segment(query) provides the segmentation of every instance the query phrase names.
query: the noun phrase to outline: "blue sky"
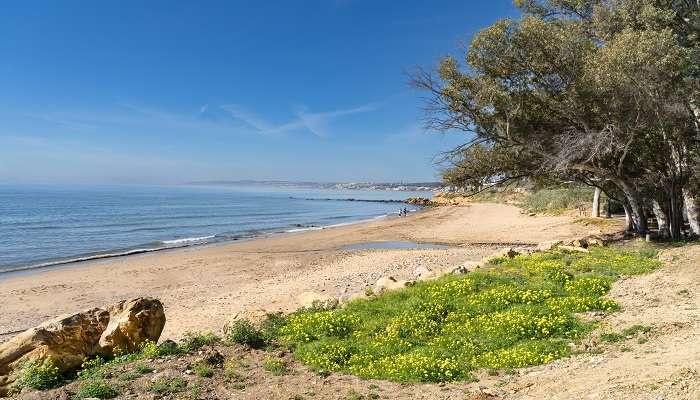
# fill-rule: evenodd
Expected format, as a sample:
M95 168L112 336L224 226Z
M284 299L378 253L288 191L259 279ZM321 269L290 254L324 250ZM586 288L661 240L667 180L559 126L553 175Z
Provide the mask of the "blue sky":
M517 15L510 0L474 1L303 0L295 1L3 1L0 12L0 183L177 183L195 180L232 179L271 179L337 181L410 181L437 180L433 156L462 142L463 136L430 134L422 129L421 93L409 88L406 72L420 66L431 67L445 54L459 54L460 42L500 18Z

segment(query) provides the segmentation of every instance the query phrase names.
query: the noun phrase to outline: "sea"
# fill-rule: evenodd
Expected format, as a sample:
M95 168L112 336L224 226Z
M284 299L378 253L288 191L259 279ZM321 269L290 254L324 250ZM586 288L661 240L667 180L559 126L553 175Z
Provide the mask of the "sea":
M0 278L8 272L27 271L80 262L176 248L234 241L266 235L312 230L386 217L395 214L405 207L411 212L418 208L401 202L405 199L414 196L430 197L430 192L412 192L406 191L306 189L269 187L177 185L169 186L112 185L0 185Z

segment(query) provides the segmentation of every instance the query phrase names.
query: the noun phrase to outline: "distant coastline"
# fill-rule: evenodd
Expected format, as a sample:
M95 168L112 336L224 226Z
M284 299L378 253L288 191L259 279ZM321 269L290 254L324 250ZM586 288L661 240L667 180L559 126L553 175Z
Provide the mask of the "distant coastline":
M316 182L294 181L268 180L213 180L211 181L197 181L184 183L185 185L208 186L256 186L285 188L308 189L345 190L364 190L387 191L434 191L442 189L444 185L440 182L412 182L408 183L398 182L393 183L371 182Z

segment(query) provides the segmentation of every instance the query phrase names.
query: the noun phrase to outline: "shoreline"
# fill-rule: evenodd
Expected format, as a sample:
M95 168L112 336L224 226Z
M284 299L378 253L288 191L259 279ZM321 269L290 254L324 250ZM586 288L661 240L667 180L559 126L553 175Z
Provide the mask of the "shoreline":
M310 226L294 228L282 231L275 230L256 234L243 232L240 236L222 237L218 240L207 241L207 239L217 239L217 234L201 238L188 238L160 241L165 244L180 242L184 244L178 245L149 248L142 248L141 245L131 249L124 249L106 250L102 252L87 253L54 260L48 260L35 264L23 266L11 266L7 268L0 269L0 281L17 276L23 276L55 270L70 268L77 268L108 261L112 259L118 259L139 256L146 256L152 254L201 248L238 243L275 236L315 231L370 222L386 218L398 217L393 213L356 220L321 226ZM411 214L419 212L424 208L412 210ZM385 201L378 202L397 202L406 204L402 201ZM319 199L324 201L328 199Z
M296 297L307 290L336 297L363 291L382 277L393 276L397 279L414 279L416 268L442 269L478 260L500 248L519 243L523 245L549 240L571 238L584 235L589 229L573 222L571 217L531 217L522 214L516 207L499 204L475 203L465 207L449 206L425 209L403 218L387 218L318 230L279 234L228 243L189 247L67 265L60 268L0 279L0 300L6 311L0 315L0 341L6 340L14 332L32 327L55 316L101 306L120 300L142 296L157 297L164 303L168 320L162 337L176 339L188 331L219 331L225 322L238 312L248 309L262 309L270 311L292 311L299 307ZM449 248L346 250L345 245L383 241L446 244Z

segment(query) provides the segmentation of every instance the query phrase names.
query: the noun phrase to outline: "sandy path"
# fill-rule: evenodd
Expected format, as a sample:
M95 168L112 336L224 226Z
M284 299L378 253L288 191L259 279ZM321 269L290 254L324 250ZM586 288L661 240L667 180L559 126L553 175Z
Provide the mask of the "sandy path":
M231 244L129 257L24 276L0 279L0 304L4 305L0 318L0 334L25 329L60 314L103 305L124 298L147 295L161 298L166 307L167 322L164 337L177 338L187 331L218 330L229 317L242 309L257 306L270 310L297 308L295 296L305 290L323 291L336 296L344 290L359 291L380 277L390 274L399 277L410 277L417 266L445 267L479 259L504 243L529 243L584 235L588 229L573 223L569 217L529 217L521 214L516 207L497 204L474 204L467 207L444 207L426 210L405 218L396 218L322 230L276 236ZM446 243L458 246L447 250L395 250L345 251L341 248L348 244L383 240L403 240ZM0 335L0 340L7 339L9 334Z

